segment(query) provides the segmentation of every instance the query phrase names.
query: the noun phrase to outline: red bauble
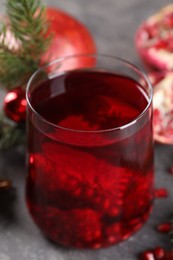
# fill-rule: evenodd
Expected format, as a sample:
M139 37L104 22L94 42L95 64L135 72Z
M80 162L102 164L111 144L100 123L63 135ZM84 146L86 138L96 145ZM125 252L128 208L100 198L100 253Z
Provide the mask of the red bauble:
M15 88L6 94L4 101L4 111L8 118L9 118L15 122L18 123L24 122L26 117L26 103L25 94L25 90L20 87L16 87L18 88Z
M144 22L142 24L138 29L136 34L135 41L136 47L140 56L149 69L166 70L173 69L173 4L170 4L157 12L157 13L150 17Z
M41 62L44 63L47 61L51 61L56 59L59 57L64 57L64 56L80 54L95 53L96 49L94 41L90 33L86 27L77 20L68 14L57 9L48 7L46 11L47 19L49 23L48 34L53 36L52 41L49 48L42 58ZM89 66L91 63L91 59L80 59L79 57L77 66Z

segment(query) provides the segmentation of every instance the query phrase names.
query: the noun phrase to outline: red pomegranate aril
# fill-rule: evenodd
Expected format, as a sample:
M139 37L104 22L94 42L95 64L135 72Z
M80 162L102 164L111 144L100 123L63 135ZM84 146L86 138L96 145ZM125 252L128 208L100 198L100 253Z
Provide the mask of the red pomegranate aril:
M167 45L167 49L171 52L173 52L173 36L170 36L170 37L166 39Z
M169 194L168 195L168 191L164 188L158 188L160 189L155 189L155 197L158 198L167 198Z
M157 225L157 231L158 231L162 233L169 233L170 232L172 228L172 224L169 222L165 223L164 223Z
M162 259L163 259L163 258L165 254L165 250L161 247L156 247L153 251L153 253L157 260Z
M167 38L158 40L155 44L156 45L152 47L158 49L166 49L170 51L171 52L173 52L173 45L172 40L173 42L173 36L169 36L169 34Z
M173 166L169 168L169 174L173 176Z
M157 247L151 250L147 250L141 254L139 256L139 260L173 260L173 250L168 250L168 251L161 247Z
M163 49L167 47L167 42L165 40L161 39L162 40L157 41L153 47L154 48L159 49Z
M158 24L154 24L149 27L146 27L147 34L149 39L153 38L157 36L159 31L157 25Z
M164 18L163 21L163 25L168 28L172 29L173 27L173 13L169 13L171 14L167 14Z
M154 255L152 251L146 251L139 256L139 260L155 260Z

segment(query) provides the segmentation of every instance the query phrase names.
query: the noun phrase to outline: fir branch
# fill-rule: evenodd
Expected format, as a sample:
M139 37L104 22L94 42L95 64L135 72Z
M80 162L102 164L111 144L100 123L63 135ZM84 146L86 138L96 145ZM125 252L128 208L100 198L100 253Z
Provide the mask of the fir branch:
M32 57L38 64L40 57L40 55L44 53L47 48L47 44L49 43L49 38L46 37L48 26L46 19L45 12L45 6L41 4L41 0L19 0L21 1L13 0L7 0L7 13L10 20L11 30L13 31L15 38L21 41L23 47L21 51L23 56L31 58Z
M1 113L0 116L0 149L6 149L20 145L25 143L25 131L23 125L19 125L10 120L5 117L3 113Z
M19 57L13 53L8 50L5 51L1 52L0 53L0 64L3 64L3 66L0 66L0 81L2 85L2 87L9 89L11 89L18 85L24 85L28 79L31 74L38 68L37 64L31 60L29 61L30 60L27 61L21 57Z
M15 44L11 45L11 39L9 37L9 25L5 24L1 25L0 38L0 82L5 89L11 89L19 85L25 85L32 73L39 67L41 55L45 52L49 45L51 37L46 37L48 27L48 23L46 20L45 7L40 0L7 0L6 7L9 20L10 28L11 38L14 36L15 40Z

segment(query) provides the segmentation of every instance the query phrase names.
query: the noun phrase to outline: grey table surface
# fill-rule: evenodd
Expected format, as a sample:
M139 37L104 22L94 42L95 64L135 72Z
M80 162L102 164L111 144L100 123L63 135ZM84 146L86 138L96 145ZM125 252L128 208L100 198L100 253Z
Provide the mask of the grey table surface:
M0 196L0 260L97 260L132 260L137 259L138 253L152 247L159 245L168 248L171 246L167 235L156 232L155 228L157 224L170 220L171 215L173 215L173 177L168 174L168 168L173 165L173 147L164 145L155 144L155 187L165 187L169 192L169 197L165 199L156 199L153 211L148 221L142 229L128 240L115 246L106 249L94 250L82 250L66 249L49 242L39 231L32 221L25 206L24 193L26 171L25 162L25 152L22 150L9 150L6 152L0 152L0 177L5 177L13 181L14 193ZM135 49L134 42L134 35L137 28L141 22L163 6L171 2L166 0L123 0L119 1L115 0L66 0L60 1L52 0L48 0L47 4L64 10L76 17L88 27L96 41L98 52L120 56L142 66ZM5 10L3 0L0 0L0 11L2 14Z

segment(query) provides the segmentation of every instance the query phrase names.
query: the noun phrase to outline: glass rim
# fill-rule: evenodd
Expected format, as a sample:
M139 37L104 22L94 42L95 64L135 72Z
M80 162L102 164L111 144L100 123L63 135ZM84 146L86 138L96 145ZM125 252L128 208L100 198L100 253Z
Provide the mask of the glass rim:
M94 53L91 53L87 54L82 54L68 55L60 57L38 68L31 76L27 84L26 89L26 99L27 103L36 116L42 121L47 124L57 129L70 132L88 134L92 134L105 133L123 130L126 129L135 124L143 117L150 107L152 103L153 95L153 89L151 83L146 74L141 68L135 65L129 61L123 58L106 54ZM130 122L121 126L112 128L97 130L81 130L63 127L53 123L52 122L48 120L35 110L35 109L32 105L29 98L29 92L32 82L36 76L36 75L50 66L56 64L54 63L62 62L69 59L76 58L81 58L87 57L104 58L111 59L116 61L117 60L123 63L121 64L127 65L139 73L143 78L149 87L149 98L146 106L140 114L134 119ZM87 67L88 70L91 67ZM64 72L62 70L61 74Z

